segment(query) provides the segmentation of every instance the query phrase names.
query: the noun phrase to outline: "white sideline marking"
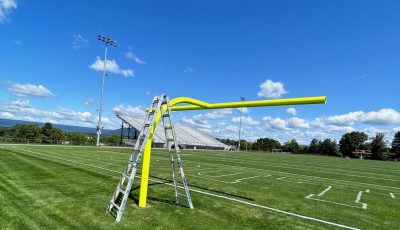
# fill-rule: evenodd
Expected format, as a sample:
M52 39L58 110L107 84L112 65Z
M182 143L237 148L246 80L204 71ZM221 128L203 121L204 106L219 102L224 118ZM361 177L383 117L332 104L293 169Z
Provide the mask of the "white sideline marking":
M363 191L360 191L357 196L355 201L353 202L362 204L362 208L365 209L367 209L367 204L362 202L360 202L360 201Z
M287 177L281 177L276 179L277 180L281 180Z
M369 193L371 191L368 189L366 189L366 193Z
M396 198L394 194L395 193L390 193L391 198L395 199Z
M304 182L299 181L295 183L297 183L300 184Z
M332 188L332 186L327 187L324 191L323 190L320 194L316 195L320 197L321 196L322 196Z
M232 198L214 194L202 191L195 189L188 189L191 191L211 196L229 200L248 205L276 212L292 216L321 223L334 226L352 230L359 230L361 229L357 228L336 223L315 218L294 213L274 208L257 204L244 201ZM32 151L21 149L20 150L22 151L31 153L61 160L76 163L87 166L92 167L119 174L121 174L121 172L101 167L94 165L68 160L61 158L38 153ZM149 178L150 181L159 182L159 183L163 183L163 181L156 180L152 179ZM164 183L165 185L174 186L172 183ZM63 163L64 164L76 167L75 165L74 165ZM103 174L97 171L92 171L101 174ZM111 177L116 178L115 176L111 176ZM178 186L178 187L183 188L182 186ZM140 178L140 176L136 177ZM111 175L106 175L109 176Z
M256 176L250 177L238 179L233 182L231 182L232 184L236 183L240 183L243 179L244 180L255 178L260 177L260 175Z

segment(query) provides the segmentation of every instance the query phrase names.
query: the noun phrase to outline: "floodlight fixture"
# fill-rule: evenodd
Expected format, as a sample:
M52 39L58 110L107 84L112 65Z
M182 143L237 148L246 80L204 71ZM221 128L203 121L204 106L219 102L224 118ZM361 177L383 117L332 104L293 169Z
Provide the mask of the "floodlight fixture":
M107 51L108 45L114 46L115 47L117 46L117 42L116 41L112 39L102 35L98 35L98 40L104 42L105 46L104 60L103 71L102 79L100 96L99 111L98 123L96 129L97 136L96 145L99 146L100 146L100 140L101 130L104 128L101 123L102 121L103 104L104 90L104 84L106 76L108 76L108 74L106 72L107 55Z

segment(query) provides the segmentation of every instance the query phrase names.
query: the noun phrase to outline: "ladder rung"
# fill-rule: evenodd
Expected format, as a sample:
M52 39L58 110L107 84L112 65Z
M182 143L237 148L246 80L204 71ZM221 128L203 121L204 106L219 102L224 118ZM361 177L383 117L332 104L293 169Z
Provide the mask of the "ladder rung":
M118 189L120 193L125 194L125 191L120 188L116 188Z
M151 124L148 123L144 124L144 127L150 127L150 125Z
M169 117L171 115L168 113L163 113L163 115L161 116L165 117Z
M172 138L167 138L167 141L172 142L174 142L174 139Z
M122 174L125 178L130 179L130 176L125 174Z
M172 129L172 126L171 125L167 125L166 124L165 129Z
M120 208L120 206L119 206L113 202L111 204L119 210Z

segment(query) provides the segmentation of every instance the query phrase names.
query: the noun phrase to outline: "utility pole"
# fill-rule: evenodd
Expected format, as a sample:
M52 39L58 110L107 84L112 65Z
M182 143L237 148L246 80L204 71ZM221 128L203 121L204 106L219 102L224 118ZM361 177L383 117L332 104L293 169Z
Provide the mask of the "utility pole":
M239 138L238 147L238 151L240 151L241 141L241 127L242 111L242 107L240 108L240 112L239 127ZM245 99L244 97L240 97L240 99L242 102L246 100Z
M105 78L107 75L106 71L107 51L108 45L110 45L116 47L118 43L110 38L109 38L102 35L98 35L98 40L104 42L105 46L104 63L102 79L101 90L99 107L99 111L98 124L96 128L97 138L96 145L99 146L100 146L100 139L101 131L102 127L101 126L103 107L104 86Z

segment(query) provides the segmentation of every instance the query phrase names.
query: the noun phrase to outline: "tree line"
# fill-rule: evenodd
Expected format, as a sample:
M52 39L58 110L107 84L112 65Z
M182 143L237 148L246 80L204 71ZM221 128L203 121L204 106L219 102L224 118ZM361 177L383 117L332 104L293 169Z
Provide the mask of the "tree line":
M18 124L11 127L0 127L0 139L4 141L11 140L11 142L32 143L55 144L67 144L90 145L96 145L96 136L93 134L86 134L74 132L65 132L58 128L53 127L51 123L48 122L41 126L37 124ZM115 145L120 145L120 137L116 135L110 136L106 136L102 135L101 138L101 142L106 144Z
M283 152L316 154L323 155L338 156L355 158L354 151L357 150L367 150L371 152L371 159L377 160L400 159L400 131L395 134L391 144L385 142L385 133L378 133L373 137L369 138L367 134L363 132L353 131L343 135L338 143L334 140L328 138L323 140L312 139L308 146L302 146L294 139L288 141L282 144L277 140L270 138L260 138L253 142L249 142L245 140L241 140L241 150L245 150L266 151L270 152L274 149L282 149ZM227 139L220 139L221 142L229 145L238 146L238 141Z

